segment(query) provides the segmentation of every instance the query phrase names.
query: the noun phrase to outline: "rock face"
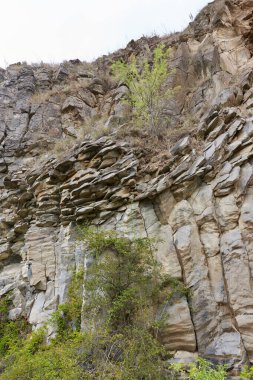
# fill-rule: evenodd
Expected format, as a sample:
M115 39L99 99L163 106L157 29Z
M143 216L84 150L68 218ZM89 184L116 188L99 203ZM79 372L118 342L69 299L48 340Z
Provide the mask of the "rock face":
M162 339L168 349L177 353L175 357L189 357L190 353L197 353L208 358L235 363L253 360L253 114L253 73L252 42L253 2L249 0L217 0L207 6L184 32L162 38L163 42L172 48L171 63L178 69L170 81L181 86L180 94L167 106L172 119L172 131L183 126L184 134L171 148L166 160L157 159L155 171L144 167L141 153L113 135L94 139L79 135L87 121L103 116L104 126L124 124L127 111L120 101L126 90L124 86L117 87L105 74L110 59L139 54L158 43L161 39L155 38L132 41L128 46L109 57L103 57L90 65L75 60L56 67L15 64L0 72L0 265L0 296L11 293L14 307L9 313L13 320L22 314L36 327L41 326L65 299L73 270L84 265L84 251L76 239L76 225L87 221L106 229L113 229L126 236L155 237L159 241L156 253L166 272L184 283L192 291L189 298L182 297L177 303L166 305L166 326ZM53 148L57 141L62 141L60 158ZM71 148L67 144L69 138L74 141Z

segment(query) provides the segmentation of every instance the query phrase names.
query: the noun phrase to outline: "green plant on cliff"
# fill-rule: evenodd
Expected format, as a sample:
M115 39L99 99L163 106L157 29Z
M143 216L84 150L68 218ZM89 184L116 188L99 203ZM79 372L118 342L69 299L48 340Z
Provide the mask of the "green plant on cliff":
M250 379L252 380L253 378L253 366L245 366L242 372L241 371L241 375L242 379Z
M199 358L194 362L190 364L187 369L182 363L177 363L171 364L169 368L170 374L170 380L178 379L199 380L223 380L227 379L227 370L226 372L227 365L215 365L208 361L202 358Z
M10 308L13 307L11 299L10 294L5 296L0 299L0 358L3 358L7 356L14 350L22 345L22 343L30 331L30 327L28 323L25 318L19 317L14 321L9 319L8 316Z
M84 286L85 291L83 308L84 328L88 331L93 332L92 348L93 354L90 360L90 366L94 368L95 378L102 379L166 379L166 363L162 358L167 354L157 338L162 327L162 317L158 324L156 317L159 306L164 303L171 302L173 298L181 297L187 291L180 282L162 273L161 268L154 255L155 247L154 241L147 238L131 239L119 236L115 231L97 230L93 228L83 228L82 233L82 240L86 242L89 250L91 263L85 275Z
M83 278L84 274L83 270L79 270L74 272L71 281L69 285L68 294L68 301L60 305L59 306L57 311L53 313L51 317L50 322L56 329L57 336L66 339L71 335L73 331L79 332L81 328L81 316L83 297Z
M114 330L120 331L122 327L131 325L137 321L139 310L143 311L150 307L158 291L159 282L157 264L154 259L151 252L151 242L147 239L136 239L132 241L125 238L121 238L114 232L110 232L97 231L90 229L86 229L84 233L94 259L86 277L85 284L86 293L84 306L86 314L92 314L94 323L96 318L101 316L103 321L105 320L108 326Z
M83 240L87 242L93 261L86 275L84 286L85 290L83 312L88 314L92 313L94 323L97 317L103 316L102 320L106 322L110 329L119 330L125 326L129 326L134 324L143 325L152 329L153 323L157 324L156 317L158 308L162 305L172 301L172 299L188 294L188 291L181 282L168 275L163 273L161 266L155 257L155 242L148 238L136 238L131 240L125 237L121 237L115 231L110 231L96 230L92 228L85 228L83 231Z
M5 360L4 365L4 369L0 375L1 380L52 380L56 379L67 380L76 380L81 378L81 369L78 365L76 347L78 347L79 337L69 337L69 339L65 341L60 340L56 343L46 344L45 330L41 328L34 331L27 339L24 343L21 348L14 350Z
M121 60L114 62L111 67L113 75L127 86L129 90L125 97L125 101L130 104L133 110L133 116L137 125L148 129L152 133L157 135L161 132L164 126L168 123L168 119L166 116L166 104L172 96L174 91L166 86L166 82L168 78L172 73L168 65L168 58L170 53L170 49L167 49L164 44L160 44L153 50L153 57L152 61L147 58L142 59L138 59L134 56L131 58L129 63L126 63Z
M8 321L6 314L6 307L7 301L0 303L0 321L3 314L5 310L5 326L11 327L2 331L2 324L0 324L0 349L2 354L2 343L11 341L12 345L9 347L4 346L5 354L0 360L0 380L14 380L18 379L23 380L51 380L56 379L67 380L71 379L76 380L81 378L83 371L79 364L78 350L84 337L80 332L81 300L82 272L76 272L73 277L69 287L68 298L68 302L60 306L58 311L53 314L50 324L56 326L56 337L52 338L50 344L47 343L47 327L40 328L28 335L26 339L20 339L20 334L25 334L19 321ZM18 326L20 329L17 337L16 331ZM16 328L13 330L13 323Z

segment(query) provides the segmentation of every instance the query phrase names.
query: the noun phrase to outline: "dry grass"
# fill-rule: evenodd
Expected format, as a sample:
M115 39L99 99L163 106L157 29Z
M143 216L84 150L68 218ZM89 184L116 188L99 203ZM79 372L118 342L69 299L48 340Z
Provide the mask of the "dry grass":
M104 117L91 117L89 121L85 124L80 126L78 130L77 129L78 139L82 140L84 138L88 138L95 139L112 134L113 132L112 128L108 127L105 126L106 120Z
M67 156L68 152L70 152L72 148L76 145L77 141L77 140L68 136L66 137L61 139L56 142L53 148L53 152L58 159L60 159L66 156Z
M61 89L57 87L54 88L46 91L37 92L33 94L30 98L31 105L32 104L38 104L47 102L50 98L51 97L56 95L60 95L61 93Z
M66 136L62 138L56 142L52 149L53 154L59 159L60 159L67 155L74 147L76 145L84 140L90 139L95 140L101 137L110 135L112 132L111 128L105 127L103 119L98 120L94 123L91 118L90 122L80 126L76 128L76 138L70 136Z
M162 132L158 135L153 135L143 129L137 128L131 123L127 123L121 126L115 133L116 138L128 142L140 160L140 172L152 174L160 174L166 166L171 165L172 156L170 152L170 148L185 136L190 135L191 137L191 149L195 149L196 153L202 153L204 142L196 132L196 125L197 121L192 116L183 124L175 128L164 128Z
M38 67L38 69L45 68L51 70L55 70L59 68L60 64L58 63L49 63L41 61L42 62L33 62L30 64L33 69L37 69Z
M138 128L133 125L133 123L124 123L116 132L116 138L123 140L127 140L132 146L148 147L149 150L157 150L157 146L163 149L167 149L171 145L177 142L181 138L192 133L195 129L192 124L190 129L189 125L182 125L178 127L174 128L170 127L165 127L160 131L156 134L152 134L143 128Z
M191 143L191 148L195 150L197 152L195 153L202 154L203 152L203 148L205 144L204 140L203 139L200 135L195 134L192 136Z
M124 123L120 128L115 131L115 138L120 141L128 142L129 144L140 161L140 172L150 173L154 173L159 171L160 165L165 160L169 159L171 155L168 148L168 140L166 134L155 135L148 132L141 128L137 128L131 123Z
M61 92L67 95L76 95L77 92L86 87L81 82L74 80L73 80L66 84L65 86L61 87Z
M84 70L91 73L92 74L94 74L94 67L91 63L83 61L83 62L72 64L68 61L64 61L63 63L66 68L68 69L69 73L69 78L74 81L78 79L77 73L83 70Z
M63 97L65 95L76 95L76 94L80 89L84 88L83 84L77 81L70 81L69 83L64 85L65 86L59 85L55 86L51 89L34 93L31 97L30 100L32 104L43 103L47 102L52 96L59 96Z

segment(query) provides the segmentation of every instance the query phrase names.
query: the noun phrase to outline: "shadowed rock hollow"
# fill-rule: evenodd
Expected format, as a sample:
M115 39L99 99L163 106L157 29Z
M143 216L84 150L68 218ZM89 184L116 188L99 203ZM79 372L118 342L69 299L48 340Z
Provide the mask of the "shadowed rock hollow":
M167 306L167 322L163 337L166 347L184 360L198 353L206 357L236 363L253 360L253 154L253 32L253 0L218 0L209 4L184 31L171 36L146 38L130 42L127 47L89 64L74 60L57 66L16 64L0 71L0 259L0 296L11 292L14 306L10 313L12 320L24 314L35 327L41 326L64 300L73 269L84 266L84 253L80 244L76 242L76 223L88 220L97 225L116 230L127 236L148 236L158 238L157 256L169 274L182 281L191 291L191 297ZM93 129L127 127L127 107L119 102L127 88L117 85L110 77L108 68L110 60L122 57L127 60L132 54L142 55L161 41L171 48L170 65L177 69L167 83L182 86L173 100L168 103L166 113L172 117L168 133L181 135L177 142L170 145L165 155L158 156L152 170L145 163L145 152L118 138L115 132L100 138L91 138L85 126L92 120ZM32 274L28 272L27 261L31 262Z

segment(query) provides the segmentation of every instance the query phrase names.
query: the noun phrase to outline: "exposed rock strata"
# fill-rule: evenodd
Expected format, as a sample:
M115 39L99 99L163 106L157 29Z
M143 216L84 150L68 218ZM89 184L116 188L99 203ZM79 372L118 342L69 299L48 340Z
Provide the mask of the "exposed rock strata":
M117 88L101 75L102 66L107 65L108 57L104 57L89 67L78 61L71 61L59 67L33 67L26 65L12 65L0 74L0 140L1 146L0 169L0 260L3 266L0 276L0 296L12 291L14 307L9 316L14 319L23 314L36 327L44 323L65 297L73 269L84 265L84 251L76 241L76 223L89 221L104 228L114 229L128 236L149 236L158 238L157 256L166 272L185 283L191 291L190 299L183 297L175 304L166 306L167 325L162 339L169 350L195 352L207 357L230 362L253 361L253 294L252 289L253 267L253 120L252 112L253 100L252 24L253 1L215 1L206 7L184 32L162 39L168 46L172 46L171 64L178 69L172 81L182 87L180 96L168 105L168 113L173 116L174 129L181 125L195 126L195 135L187 133L171 148L171 158L159 163L159 170L145 173L140 158L127 143L119 142L112 137L103 137L93 141L84 138L59 159L47 147L53 146L56 140L71 136L78 141L77 132L87 119L95 115L105 115L105 124L123 124L126 110L119 102L126 89L122 86ZM157 38L131 42L126 49L115 53L112 57L129 56L134 52L141 54L147 44L151 46L158 42ZM181 357L189 355L181 352Z

